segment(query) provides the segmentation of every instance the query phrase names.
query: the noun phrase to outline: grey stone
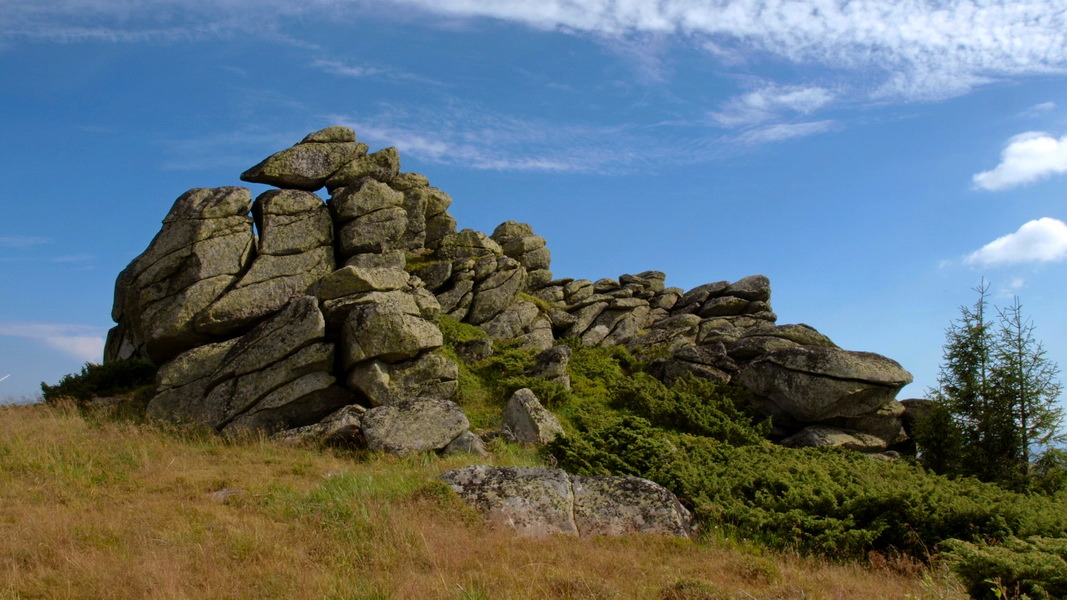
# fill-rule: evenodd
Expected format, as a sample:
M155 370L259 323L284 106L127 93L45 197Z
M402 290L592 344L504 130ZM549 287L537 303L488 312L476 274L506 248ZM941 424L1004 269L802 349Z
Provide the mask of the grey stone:
M760 301L767 302L770 298L770 283L768 278L763 275L752 275L733 283L724 291L724 295L734 296L752 301Z
M852 352L831 348L803 346L795 348L771 351L742 368L738 382L758 395L767 398L781 411L801 421L815 422L837 417L855 417L875 411L895 398L896 393L913 378L896 362L877 354L861 352Z
M693 531L693 518L672 493L649 481L634 477L573 477L558 469L530 467L499 467L476 465L445 472L440 478L461 498L477 510L491 524L512 529L521 536L542 537L556 534L589 536L602 535L616 536L640 533L689 537Z
M364 268L349 266L345 266L321 278L309 289L309 293L316 296L321 300L331 300L355 294L361 294L374 291L388 291L404 289L408 285L409 275L404 269L392 268Z
M692 515L670 491L648 480L636 477L585 477L571 476L574 499L574 522L580 536L618 536L636 534L651 534L684 537L690 537L695 529L695 521Z
M194 324L197 330L217 336L229 335L247 330L251 325L280 310L290 299L304 294L308 286L334 269L334 255L332 243L332 221L321 199L309 192L293 190L276 190L263 193L253 205L252 209L260 234L257 253L249 268L226 293L195 317Z
M344 321L341 338L342 342L342 365L347 369L360 362L377 358L391 363L412 358L422 352L439 348L443 343L443 338L438 327L419 316L411 314L403 306L393 303L370 303L354 307Z
M389 185L399 191L406 191L410 189L429 185L429 179L422 175L417 173L399 173L390 181Z
M273 440L289 444L312 442L329 445L362 445L361 421L366 409L358 405L347 405L332 413L317 423L276 432L269 437Z
M363 393L375 407L393 403L401 400L414 397L431 397L441 399L453 399L458 389L458 368L455 363L439 353L428 352L410 360L392 364L377 360L368 361L355 365L351 370L347 382L350 387Z
M814 425L805 428L800 432L781 441L781 445L788 447L836 447L863 452L878 452L886 449L886 442L878 437L854 431L848 431L832 427L820 425Z
M337 168L324 182L325 186L330 190L351 185L369 177L388 184L399 172L399 154L395 147L388 147L373 153L357 156Z
M532 391L527 388L523 388L513 393L506 405L504 411L504 423L518 442L525 444L547 444L563 433L563 429L554 415L542 406Z
M443 449L442 454L446 455L461 454L468 454L478 456L487 456L489 453L482 439L477 435L470 431L466 431L458 436Z
M434 398L412 398L369 409L362 418L363 435L369 449L399 455L403 455L440 450L469 428L469 422L458 405L451 401Z
M489 256L498 257L503 255L503 251L497 243L483 233L469 229L465 229L459 232L448 235L443 238L435 252L439 258L452 261Z
M301 142L290 148L276 153L241 174L241 180L256 183L261 183L284 188L312 191L322 188L328 179L345 164L367 153L368 148L365 144L353 141L349 142L319 142Z
M177 199L163 222L163 227L143 253L132 261L117 279L113 319L123 324L125 343L136 348L135 354L161 364L187 350L217 339L195 327L197 315L224 294L247 269L253 255L252 219L248 217L250 194L246 188L229 187L190 190ZM106 355L105 360L117 358Z
M481 324L495 317L515 302L516 297L524 289L526 272L517 262L509 258L503 258L498 264L498 269L492 274L475 286L474 293L467 319L472 324Z
M494 351L494 344L491 338L486 337L471 340L457 344L455 349L460 358L467 363L476 363L493 355Z
M821 424L846 430L859 432L879 438L885 442L888 447L906 441L908 437L904 429L902 419L905 409L902 403L892 400L876 410L856 417L840 417L826 420Z
M413 274L422 279L426 288L432 291L436 291L447 283L452 274L452 263L449 261L437 261L419 267L413 270Z
M361 253L352 255L345 258L343 266L351 266L361 268L391 268L404 269L406 262L405 252L401 250L388 250L381 253Z
M288 416L285 406L292 403L303 406L307 396L332 386L333 345L324 343L325 323L315 297L301 296L293 300L281 311L258 325L248 333L234 340L193 349L161 367L157 380L160 392L148 403L147 414L152 417L184 422L204 423L220 429L243 416L242 425L253 428L277 427L279 418ZM317 411L336 408L318 406ZM259 412L264 412L259 418L251 418Z
M720 296L729 288L730 284L726 281L722 281L700 285L684 293L676 302L675 308L680 310L693 305L703 305L708 299Z
M300 143L318 143L341 142L356 142L356 137L355 132L350 128L342 126L331 126L309 134Z
M724 296L710 299L701 307L697 314L703 318L718 316L738 315L744 313L749 304L748 300L732 296Z
M478 465L449 471L440 477L464 500L474 507L493 525L513 529L520 535L530 537L542 537L555 534L577 535L578 531L573 519L574 505L570 478L563 470L532 467L513 467L507 468Z
M571 381L567 370L572 352L570 347L563 345L558 345L545 350L535 356L533 367L526 374L530 376L541 378L560 384L568 391L571 387Z

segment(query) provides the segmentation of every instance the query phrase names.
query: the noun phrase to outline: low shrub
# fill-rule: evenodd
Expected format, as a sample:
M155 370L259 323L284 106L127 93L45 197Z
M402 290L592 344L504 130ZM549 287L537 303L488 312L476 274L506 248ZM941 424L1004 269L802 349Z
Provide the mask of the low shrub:
M101 397L125 395L154 384L156 368L151 362L143 359L131 359L109 362L102 364L86 363L78 374L66 374L54 386L42 382L41 387L45 401L52 402L64 397L72 398L82 401L87 401L95 397Z
M999 543L972 543L959 540L946 541L943 556L963 582L971 596L976 599L1009 597L1014 598L1028 597L1032 600L1067 598L1067 539L1032 537L1024 539L1010 537Z

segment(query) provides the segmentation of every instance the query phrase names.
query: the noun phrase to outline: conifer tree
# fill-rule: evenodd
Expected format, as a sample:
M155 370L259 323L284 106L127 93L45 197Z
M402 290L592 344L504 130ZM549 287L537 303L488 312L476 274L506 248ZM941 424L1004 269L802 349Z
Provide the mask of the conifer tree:
M1023 315L1019 298L1015 297L1012 305L998 311L1000 317L995 349L994 385L998 394L1002 395L1011 409L1011 417L1017 438L1019 456L1023 468L1028 469L1033 458L1032 453L1035 446L1044 446L1063 437L1058 433L1063 420L1063 411L1055 403L1061 391L1061 385L1057 378L1059 371L1058 365L1048 359L1042 343L1035 338L1033 321Z
M1028 487L1034 448L1062 438L1058 431L1063 421L1062 410L1055 405L1062 387L1056 379L1060 369L1046 357L1045 349L1034 336L1034 325L1023 314L1017 297L1011 307L999 310L996 324L988 319L988 284L984 281L974 289L979 297L973 306L960 308L960 317L948 326L937 390L931 390L931 399L937 401L928 418L916 428L915 437L924 465L938 472L953 475L970 475L1014 488Z

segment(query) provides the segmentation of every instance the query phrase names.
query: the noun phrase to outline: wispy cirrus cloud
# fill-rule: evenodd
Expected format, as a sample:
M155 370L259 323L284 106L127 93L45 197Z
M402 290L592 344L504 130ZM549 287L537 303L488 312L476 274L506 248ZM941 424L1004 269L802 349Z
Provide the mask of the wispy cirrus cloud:
M537 28L594 36L611 44L625 43L626 52L654 59L664 39L706 50L711 61L753 64L771 61L827 69L851 81L853 94L895 100L934 100L962 94L999 78L1067 72L1067 13L1059 3L1046 0L944 0L936 3L923 0L790 0L660 0L656 2L607 2L603 0L496 0L490 3L467 0L316 0L300 3L283 0L9 0L0 4L0 40L39 39L66 41L160 42L244 34L300 43L285 36L290 23L328 21L333 24L369 18L408 19L419 12L451 20L477 18L498 19ZM656 59L643 66L655 78L662 67ZM650 51L641 40L656 40Z
M398 0L427 11L455 16L486 17L522 23L534 27L618 37L652 32L695 39L719 58L753 61L762 53L797 65L815 65L865 74L871 96L912 100L938 99L961 94L996 78L1067 70L1067 11L1045 0L994 0L979 4L966 0L950 0L934 3L917 0L869 0L858 2L807 0L780 2L773 0L662 0L658 2L604 2L600 0L547 0L535 3L518 0L477 3L466 0Z
M1067 259L1067 224L1057 219L1046 217L1026 222L1016 232L1000 237L965 257L964 262L970 264L980 264L990 266L1006 264L1052 262Z
M0 322L0 336L10 336L31 339L74 358L88 362L101 362L105 343L106 329L102 327L76 324L29 322Z
M1067 173L1067 135L1057 138L1045 132L1027 132L1011 137L1001 155L1001 161L994 169L976 174L972 178L974 185L980 189L990 191L999 191L1039 181L1055 175Z
M352 116L331 114L330 120L354 128L361 139L377 144L397 146L403 153L430 162L459 165L482 170L565 172L620 172L651 160L647 148L641 151L643 138L628 125L601 127L552 123L538 119L526 119L491 112L481 107L453 102L451 104L429 108L391 106L371 115Z
M7 248L25 248L45 244L49 244L53 242L51 238L35 236L14 235L16 236L0 236L0 247Z
M763 126L750 129L737 136L736 140L744 145L751 146L780 142L822 133L833 130L837 123L832 120L817 121L793 123L782 123Z
M731 99L722 105L721 110L710 113L711 121L718 125L729 128L763 124L768 121L808 115L831 102L835 95L825 88L814 86L785 86L772 83L765 83L759 88Z

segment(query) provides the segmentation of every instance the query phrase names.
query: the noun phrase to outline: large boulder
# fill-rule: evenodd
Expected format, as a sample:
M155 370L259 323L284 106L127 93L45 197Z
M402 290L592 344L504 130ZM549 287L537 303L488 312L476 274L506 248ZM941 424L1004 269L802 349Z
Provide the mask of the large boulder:
M580 536L597 535L616 536L640 533L685 537L692 535L695 523L692 515L670 491L646 479L635 477L611 477L607 476L587 477L571 476L574 499L574 520Z
M848 351L824 347L799 346L769 352L746 365L740 372L739 380L742 385L768 401L764 408L772 415L785 414L802 422L816 422L838 417L857 417L877 411L893 400L900 389L912 380L912 376L895 361L873 353Z
M435 398L413 398L370 409L362 417L363 435L369 449L398 455L402 455L441 450L445 448L454 440L469 429L469 423L461 408L453 402Z
M539 537L555 534L578 535L578 530L574 522L574 502L570 476L560 469L529 467L516 467L506 468L478 465L445 472L441 477L460 497L475 508L492 524L513 529L522 536Z
M163 365L157 375L158 393L148 402L147 413L152 417L182 422L202 423L220 429L233 428L282 429L315 421L343 405L354 403L353 394L334 386L335 378L330 374L334 363L334 346L325 340L325 322L314 297L302 296L293 300L281 311L239 338L192 349Z
M328 178L344 165L366 154L368 148L365 144L356 142L355 133L350 129L342 127L331 127L308 135L305 139L291 148L276 153L244 172L241 176L242 181L272 185L283 188L312 191L322 188Z
M450 471L440 476L460 497L476 509L491 523L513 529L522 536L539 537L555 534L592 536L599 535L614 536L641 533L689 537L693 530L693 518L672 493L653 482L635 477L573 477L559 469L528 467L497 467L477 465Z
M886 449L888 443L883 439L869 434L822 425L814 425L805 428L799 432L781 441L782 446L795 448L810 447L836 447L868 453L881 451Z
M110 351L105 360L145 357L160 365L187 350L218 340L213 335L196 328L196 317L229 290L247 269L253 256L254 240L251 219L248 215L251 196L246 187L194 188L177 199L163 222L163 227L143 253L132 261L117 279L112 318L121 325L121 341L108 344Z
M423 352L440 347L444 343L440 328L422 317L412 298L409 303L390 300L355 305L344 322L342 332L342 364L347 369L358 363L373 359L394 362L411 359ZM410 306L415 306L414 312Z

